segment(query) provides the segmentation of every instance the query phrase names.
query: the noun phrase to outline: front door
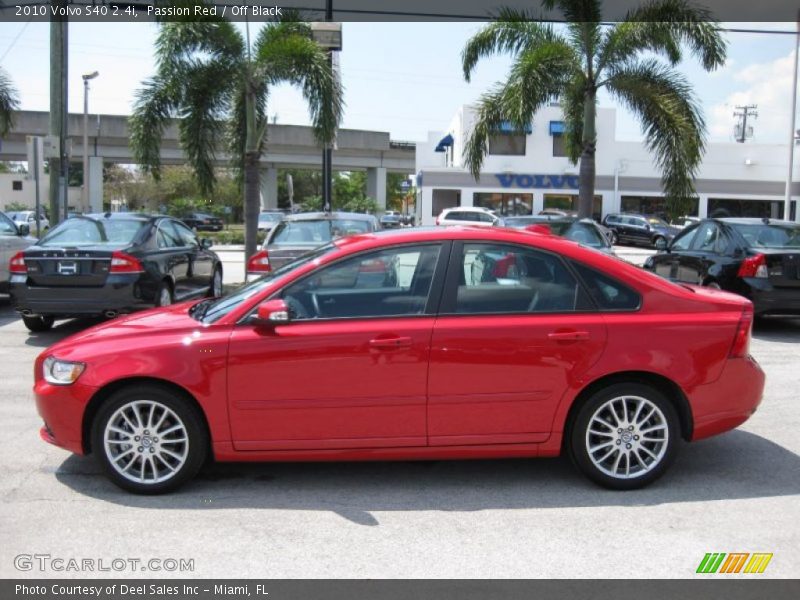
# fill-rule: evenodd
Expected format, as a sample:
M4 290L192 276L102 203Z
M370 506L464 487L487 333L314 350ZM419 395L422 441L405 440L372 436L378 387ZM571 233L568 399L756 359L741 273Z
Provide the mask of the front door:
M605 345L606 329L601 314L592 311L590 301L560 257L526 247L477 242L454 245L441 313L433 332L429 378L428 434L430 445L451 445L539 442L549 438L555 411L568 386L598 360Z
M292 322L270 328L248 323L239 325L232 335L229 354L228 395L232 436L236 450L304 449L425 446L426 442L426 391L431 334L434 322L434 308L441 285L433 283L444 267L446 248L439 244L401 246L363 254L332 264L286 287L279 295L289 306Z

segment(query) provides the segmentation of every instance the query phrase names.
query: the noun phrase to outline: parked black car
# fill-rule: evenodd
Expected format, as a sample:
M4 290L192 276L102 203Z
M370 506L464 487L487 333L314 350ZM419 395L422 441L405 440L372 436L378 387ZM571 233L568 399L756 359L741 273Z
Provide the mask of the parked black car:
M552 215L541 215L534 216L522 216L504 217L503 224L508 227L524 229L533 226L541 226L543 231L568 239L608 254L615 254L609 239L604 232L605 228L589 218L581 219L574 217L556 217Z
M187 226L195 231L222 231L224 227L224 223L223 219L204 213L199 213L195 212L184 216L181 219Z
M619 214L608 214L603 220L603 225L611 230L612 244L625 243L658 247L659 244L668 243L682 230L672 226L659 217L639 214L623 213Z
M193 232L181 222L168 217L142 215L131 213L108 213L75 217L61 223L35 244L16 254L10 261L10 292L15 309L22 314L25 325L32 331L48 330L56 318L101 315L109 317L143 308L165 305L205 295L218 296L222 294L222 265L217 255L209 249L212 243L208 240L199 240Z
M726 290L745 296L753 302L755 315L784 314L800 314L800 225L776 220L745 218L722 218L704 220L687 228L663 251L649 258L645 263L645 268L671 280Z

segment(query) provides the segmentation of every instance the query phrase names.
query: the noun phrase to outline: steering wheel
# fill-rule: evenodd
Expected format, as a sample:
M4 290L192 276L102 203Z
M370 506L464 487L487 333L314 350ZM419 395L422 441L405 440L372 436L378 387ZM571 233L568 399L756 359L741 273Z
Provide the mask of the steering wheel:
M315 311L317 317L320 317L322 314L319 304L318 294L312 292L310 295L312 300L313 307Z
M287 296L283 299L289 309L292 318L299 319L307 319L311 318L309 313L303 304L295 298L291 296Z

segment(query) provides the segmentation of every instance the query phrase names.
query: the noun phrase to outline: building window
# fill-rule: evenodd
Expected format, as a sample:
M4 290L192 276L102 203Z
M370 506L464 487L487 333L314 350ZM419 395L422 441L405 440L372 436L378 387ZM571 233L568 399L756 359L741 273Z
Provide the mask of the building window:
M784 215L784 201L753 200L741 199L729 199L709 198L708 203L708 217L747 217L760 218L783 219Z
M571 211L577 213L579 205L579 196L576 194L544 194L544 209L552 209L566 211ZM598 221L602 218L602 196L596 194L593 199L592 212L592 218Z
M503 132L490 135L489 140L489 155L505 155L524 156L526 153L526 133L507 133Z
M552 136L552 141L553 157L566 157L568 156L566 148L566 139L564 135L559 134Z
M532 214L533 200L533 194L511 193L474 193L473 198L473 206L486 208L504 216L528 215Z
M622 196L621 201L621 208L622 212L626 212L657 216L669 221L669 216L667 211L666 198L658 196ZM698 204L696 200L687 210L684 214L695 217L698 213ZM709 205L709 215L711 212L710 203ZM676 218L683 215L675 215Z
M435 217L439 215L444 209L460 206L461 202L461 194L460 190L437 189L432 189L432 216Z
M23 182L20 180L15 180L13 181L12 182L12 191L22 191L23 189Z

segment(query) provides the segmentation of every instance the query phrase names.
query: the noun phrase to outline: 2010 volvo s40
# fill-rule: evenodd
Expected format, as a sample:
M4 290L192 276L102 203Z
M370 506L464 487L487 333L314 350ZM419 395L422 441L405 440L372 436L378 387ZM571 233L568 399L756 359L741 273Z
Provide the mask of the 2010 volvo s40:
M277 269L227 297L184 303L120 318L68 338L44 351L35 363L35 393L45 440L79 454L94 453L110 478L122 488L143 494L172 490L195 475L209 455L218 461L443 459L553 456L568 452L580 470L596 482L615 489L634 489L656 480L672 462L682 440L698 440L737 427L754 412L761 399L765 375L748 351L753 310L749 300L719 290L677 285L631 265L560 238L506 229L457 227L386 232L339 239Z

